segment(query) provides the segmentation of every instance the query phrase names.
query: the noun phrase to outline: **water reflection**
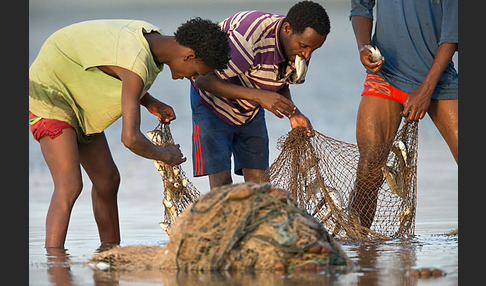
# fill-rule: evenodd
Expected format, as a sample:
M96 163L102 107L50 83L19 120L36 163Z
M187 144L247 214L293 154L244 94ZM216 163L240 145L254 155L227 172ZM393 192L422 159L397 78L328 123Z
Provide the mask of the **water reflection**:
M458 281L457 268L457 237L435 236L417 237L411 239L371 242L341 242L343 249L355 264L355 268L331 267L317 273L271 273L262 271L244 272L183 272L151 269L127 268L99 270L85 262L72 262L67 249L54 248L46 249L47 265L47 271L51 285L77 285L73 278L72 272L80 273L84 271L83 279L92 281L88 284L101 285L123 285L127 282L144 285L163 285L167 286L184 285L212 286L225 285L351 285L419 285L424 281L428 285L457 285ZM409 276L408 271L423 267L437 267L448 273L442 277L424 280ZM440 257L434 258L438 253ZM91 273L92 278L88 278Z
M46 248L47 266L47 272L49 277L49 281L54 285L72 285L73 281L71 271L69 253L68 255L67 249L61 248Z
M137 281L146 284L153 284L169 286L184 285L193 286L191 285L206 286L231 285L241 286L254 285L270 286L277 285L334 285L333 281L337 281L337 277L342 274L335 273L334 270L328 272L314 273L282 274L255 271L249 272L200 272L196 273L161 270L153 270L146 269L142 270L118 270L100 271L94 270L95 273L94 278L98 280L96 284L103 280L104 283L111 282L116 283L119 281ZM104 284L107 285L118 285L116 284Z
M381 285L384 283L390 285L415 285L416 281L407 276L407 271L415 267L417 258L416 255L416 248L418 244L412 240L405 239L399 240L355 244L351 246L348 251L355 253L352 257L359 266L357 273L357 285Z

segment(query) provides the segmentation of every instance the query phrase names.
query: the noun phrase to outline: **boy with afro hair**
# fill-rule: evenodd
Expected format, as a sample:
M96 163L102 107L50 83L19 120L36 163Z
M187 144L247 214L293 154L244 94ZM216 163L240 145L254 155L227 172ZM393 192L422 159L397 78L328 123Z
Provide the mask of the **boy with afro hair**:
M150 159L163 161L168 164L177 165L185 161L179 145L162 147L152 144L140 130L140 104L163 122L170 122L176 118L173 108L158 100L147 92L154 81L165 65L169 66L173 79L195 78L199 75L226 68L229 58L229 47L226 34L220 30L217 24L200 18L195 18L180 26L173 36L163 35L157 27L144 21L134 20L93 20L73 24L57 31L47 39L29 70L29 120L34 138L38 141L54 182L54 189L46 220L45 248L63 248L72 208L82 189L81 165L87 173L92 183L93 210L99 233L102 249L120 243L117 198L120 176L109 149L103 130L122 116L121 140L125 146L137 155Z

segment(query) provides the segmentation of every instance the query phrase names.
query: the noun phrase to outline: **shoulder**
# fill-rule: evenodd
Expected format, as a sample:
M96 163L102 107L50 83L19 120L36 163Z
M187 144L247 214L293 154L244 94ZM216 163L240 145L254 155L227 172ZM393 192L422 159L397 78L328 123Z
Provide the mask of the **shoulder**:
M285 17L284 15L269 13L257 10L250 11L245 11L239 12L234 15L227 18L220 23L221 28L229 33L231 33L236 30L238 33L243 34L253 33L257 32Z

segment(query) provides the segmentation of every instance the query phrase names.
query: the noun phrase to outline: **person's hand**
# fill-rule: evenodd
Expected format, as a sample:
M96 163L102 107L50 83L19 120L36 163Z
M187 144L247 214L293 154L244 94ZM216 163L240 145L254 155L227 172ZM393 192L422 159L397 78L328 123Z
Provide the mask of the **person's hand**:
M162 102L161 101L159 105L158 103L157 111L154 113L153 114L159 117L159 121L163 122L168 123L173 120L177 118L176 117L174 109L170 106Z
M380 60L376 62L372 62L371 57L372 52L367 48L363 45L359 50L360 54L360 58L361 62L366 69L374 74L378 73L382 68L386 59L383 56L381 60Z
M264 108L271 112L278 117L282 118L285 116L290 118L295 113L296 107L292 102L280 94L275 92L263 91L266 93L258 97L259 104Z
M178 165L186 161L188 159L185 157L183 157L183 153L180 149L180 144L175 144L177 145L173 145L162 147L160 148L164 148L165 154L164 158L161 160L167 164L172 165L170 166Z
M147 110L151 113L158 117L160 122L168 123L173 120L177 118L174 111L172 107L164 103L157 100L157 102L156 102L149 107L147 107Z
M431 99L431 93L426 91L426 89L421 84L421 86L409 94L406 98L403 105L403 110L401 113L402 116L405 117L408 122L417 121L423 118L428 110L430 105Z
M304 115L297 109L294 115L293 115L289 118L291 126L292 129L300 126L305 127L307 131L307 136L311 137L315 136L315 132L309 119Z
M177 118L174 111L172 107L160 101L149 94L148 94L143 97L142 103L150 113L158 117L160 122L168 123L173 120Z

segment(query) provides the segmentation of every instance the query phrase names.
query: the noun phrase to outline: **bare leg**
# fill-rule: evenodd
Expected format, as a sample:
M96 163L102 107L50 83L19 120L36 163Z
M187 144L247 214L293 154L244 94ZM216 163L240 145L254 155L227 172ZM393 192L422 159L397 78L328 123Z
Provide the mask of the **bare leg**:
M399 102L371 96L363 96L361 100L358 112L356 134L360 155L358 164L356 182L351 207L352 210L356 211L363 226L370 228L372 224L376 210L377 200L377 192L383 181L383 175L381 169L386 162L387 157L390 146L387 146L395 136L401 120L400 112L403 107Z
M265 170L259 169L249 169L243 168L245 169L242 169L245 181L246 182L264 183L265 181L264 174L265 176Z
M226 170L217 173L211 174L209 174L209 178L210 188L211 189L221 186L225 185L232 184L232 179L230 170Z
M428 111L429 115L448 145L455 160L458 164L458 100L432 100Z
M64 248L65 241L72 208L82 189L82 180L79 162L78 147L75 130L71 128L64 129L62 134L53 139L47 136L40 139L41 151L48 166L54 183L54 191L51 200L46 219L46 229L45 248L53 247Z
M96 134L92 142L86 145L79 145L80 160L82 165L89 177L93 185L91 194L92 198L93 211L98 228L101 244L101 248L105 246L109 247L120 243L120 237L118 211L117 204L117 195L120 182L120 176L117 168L112 158L104 132Z

